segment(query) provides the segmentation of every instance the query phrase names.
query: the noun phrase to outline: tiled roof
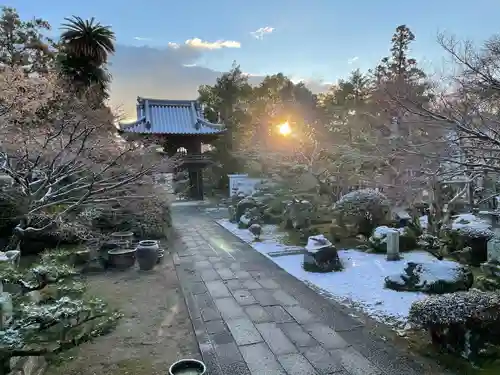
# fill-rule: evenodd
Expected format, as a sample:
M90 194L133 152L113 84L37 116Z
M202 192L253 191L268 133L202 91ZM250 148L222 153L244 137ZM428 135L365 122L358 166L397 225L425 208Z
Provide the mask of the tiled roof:
M183 135L210 134L217 134L224 131L223 125L210 123L209 121L205 120L195 101L185 100L168 100L148 99L139 97L137 105L137 119L134 123L120 124L120 127L123 132L145 134L179 134Z

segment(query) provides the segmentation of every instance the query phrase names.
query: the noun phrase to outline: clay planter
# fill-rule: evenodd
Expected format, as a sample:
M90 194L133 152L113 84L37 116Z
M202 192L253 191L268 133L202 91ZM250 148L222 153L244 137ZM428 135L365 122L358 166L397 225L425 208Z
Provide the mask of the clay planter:
M136 249L136 254L140 269L145 271L153 269L156 264L157 264L159 252L159 246L158 241L152 240L143 240L145 241L140 241Z
M206 374L206 367L204 363L200 361L193 359L183 359L178 361L171 365L169 369L169 375L202 375Z
M134 239L134 233L132 232L115 232L111 234L111 242L121 246L123 248L131 248L132 243Z
M161 263L164 258L164 256L165 250L163 249L159 249L158 252L158 258L156 263L159 264Z
M75 252L72 256L73 265L77 266L81 266L86 264L90 262L91 258L91 254L90 250L86 249L87 250L83 250Z
M120 270L125 270L133 266L134 266L136 258L136 249L124 249L119 248L113 249L108 251L108 259L109 265L113 268Z

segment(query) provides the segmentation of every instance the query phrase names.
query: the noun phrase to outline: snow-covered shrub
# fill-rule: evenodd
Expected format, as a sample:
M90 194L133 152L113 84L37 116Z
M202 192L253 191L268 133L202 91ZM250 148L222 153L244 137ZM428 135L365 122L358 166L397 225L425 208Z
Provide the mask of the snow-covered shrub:
M14 294L12 299L6 291L0 294L0 306L6 304L11 306L11 313L0 330L0 374L8 374L10 369L10 361L12 357L34 356L47 355L60 352L81 344L95 337L106 333L115 326L121 315L117 312L110 309L104 301L86 296L85 291L85 286L75 269L59 261L63 254L46 253L42 258L42 262L25 271L18 269L6 264L0 264L0 281ZM27 298L34 293L38 293L38 298ZM6 309L2 311L5 315L10 309Z
M479 362L482 358L492 354L492 345L500 345L500 294L493 292L484 292L474 289L466 292L459 292L430 297L414 302L409 313L409 323L429 331L434 344L438 345L444 349L474 362Z
M440 241L438 237L433 235L429 233L422 233L417 239L417 246L420 248L427 250L434 250L439 249L440 245Z
M77 245L94 236L93 232L89 225L85 225L84 221L67 215L64 221L58 223L51 220L50 216L42 215L31 215L30 227L35 228L47 228L39 232L25 233L21 239L20 244L20 249L23 255L33 255L38 254L47 249L52 249L59 246L72 245ZM53 226L45 227L52 222Z
M363 189L351 192L345 195L334 204L334 215L338 224L345 227L352 226L355 233L370 236L375 227L385 224L389 218L390 210L390 203L384 195L372 189Z

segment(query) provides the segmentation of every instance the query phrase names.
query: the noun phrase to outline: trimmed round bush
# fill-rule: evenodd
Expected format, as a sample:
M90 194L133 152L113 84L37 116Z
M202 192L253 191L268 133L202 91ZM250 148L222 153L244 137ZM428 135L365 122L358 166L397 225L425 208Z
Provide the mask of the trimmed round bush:
M388 221L390 214L390 204L387 198L383 194L372 189L362 189L348 193L335 203L334 208L334 214L338 224L344 227L351 227L354 234L362 234L366 236L370 235L376 227L384 224Z
M409 313L409 323L429 331L433 344L458 356L465 358L474 363L480 363L488 357L494 357L498 354L494 347L500 344L500 294L493 292L483 292L476 289L472 289L466 292L459 292L432 296L413 303Z

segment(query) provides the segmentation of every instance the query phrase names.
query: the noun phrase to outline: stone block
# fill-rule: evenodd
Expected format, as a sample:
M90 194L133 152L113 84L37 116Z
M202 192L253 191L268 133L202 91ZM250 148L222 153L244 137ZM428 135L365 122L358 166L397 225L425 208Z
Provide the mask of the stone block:
M398 230L394 229L387 232L386 240L387 244L387 252L386 259L389 261L396 261L401 259L399 251L399 238L400 234Z
M297 350L293 344L283 332L280 328L277 327L275 323L263 323L259 324L256 324L256 327L266 343L270 348L273 353L278 356L279 355L288 354L297 352Z
M249 345L264 341L254 325L248 318L241 318L239 319L232 319L225 321L238 346L245 345Z
M258 343L251 345L247 345L240 348L241 353L252 374L262 374L285 375L286 374L283 368L276 359L274 355L265 343Z

